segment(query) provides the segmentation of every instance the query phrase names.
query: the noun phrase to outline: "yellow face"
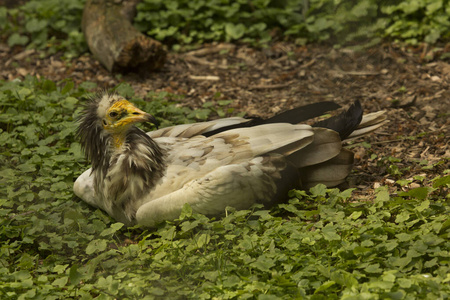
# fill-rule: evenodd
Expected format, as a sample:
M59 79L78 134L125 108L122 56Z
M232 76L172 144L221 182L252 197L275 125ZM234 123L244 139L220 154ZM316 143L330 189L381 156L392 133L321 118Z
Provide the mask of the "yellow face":
M139 122L151 121L153 117L147 113L137 108L127 100L119 100L112 105L106 112L106 114L103 120L103 125L104 129L112 133L117 133L125 131L133 124Z
M114 141L114 145L119 148L123 143L125 139L125 134L132 124L140 122L153 122L155 121L154 117L147 113L137 108L131 103L124 99L115 102L107 111L102 121L103 128L112 134Z

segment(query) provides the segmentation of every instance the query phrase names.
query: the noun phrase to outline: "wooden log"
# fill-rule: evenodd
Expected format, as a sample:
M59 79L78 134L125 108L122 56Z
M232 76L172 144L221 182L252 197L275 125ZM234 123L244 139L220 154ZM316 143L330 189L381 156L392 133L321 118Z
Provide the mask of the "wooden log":
M161 43L144 35L134 28L131 22L134 16L133 11L139 0L87 0L84 8L82 22L82 29L89 47L95 58L99 60L106 68L109 72L127 72L131 71L135 72L144 73L156 70L163 66L166 58L166 51Z

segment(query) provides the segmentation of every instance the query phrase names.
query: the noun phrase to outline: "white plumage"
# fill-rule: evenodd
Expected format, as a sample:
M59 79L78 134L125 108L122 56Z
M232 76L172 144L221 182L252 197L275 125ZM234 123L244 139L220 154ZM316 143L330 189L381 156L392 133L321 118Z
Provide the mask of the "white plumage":
M74 193L88 203L104 210L114 218L128 225L138 224L153 226L162 221L177 219L185 202L190 204L194 211L209 215L216 215L224 212L227 206L244 209L257 202L269 205L285 199L290 189L310 186L320 182L332 187L344 181L351 169L353 161L353 153L343 148L339 133L331 129L284 123L271 123L242 128L228 129L232 126L248 126L249 120L241 118L230 118L200 123L181 125L157 130L146 134L132 125L136 122L154 121L153 117L139 110L118 95L105 93L96 97L87 106L78 131L87 156L93 162L93 169L86 170L74 183ZM377 112L358 119L348 139L373 131L385 122L384 112ZM347 114L355 115L362 114L355 103L357 112L349 110ZM218 133L207 136L212 130Z

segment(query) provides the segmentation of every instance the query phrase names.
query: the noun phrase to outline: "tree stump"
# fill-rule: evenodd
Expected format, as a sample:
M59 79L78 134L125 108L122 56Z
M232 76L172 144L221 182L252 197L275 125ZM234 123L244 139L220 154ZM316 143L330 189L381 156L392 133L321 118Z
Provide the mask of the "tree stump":
M109 72L123 72L136 71L142 73L153 71L161 68L164 64L166 56L166 51L161 43L144 35L134 28L131 22L135 14L135 7L140 0L87 0L84 8L82 22L82 29L89 47L95 58L99 60L106 68Z

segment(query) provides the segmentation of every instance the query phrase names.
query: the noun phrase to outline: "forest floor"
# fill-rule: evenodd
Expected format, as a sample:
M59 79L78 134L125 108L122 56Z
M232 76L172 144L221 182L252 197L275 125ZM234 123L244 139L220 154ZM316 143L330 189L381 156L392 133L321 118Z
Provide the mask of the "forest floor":
M405 48L390 44L384 44L362 51L356 51L315 45L301 46L279 42L266 49L258 50L246 46L227 44L207 44L196 50L185 53L169 53L166 64L161 71L149 74L110 74L89 54L70 60L64 60L60 54L42 58L39 52L32 49L12 48L0 43L0 80L12 80L30 75L58 81L70 78L77 84L87 81L95 82L101 88L111 88L122 82L126 82L132 86L137 96L144 97L149 92L166 92L185 96L179 105L200 109L205 102L215 102L221 100L232 100L233 114L244 111L247 116L270 116L296 106L327 100L335 101L344 107L356 100L360 100L366 113L385 109L390 123L364 139L364 144L357 140L351 147L356 153L355 170L349 179L349 186L358 188L357 192L361 197L372 195L375 187L382 185L394 186L397 179L411 180L405 188L412 188L425 184L448 168L450 155L449 137L450 117L450 59L440 59L441 50L424 47ZM390 163L396 164L393 169Z

